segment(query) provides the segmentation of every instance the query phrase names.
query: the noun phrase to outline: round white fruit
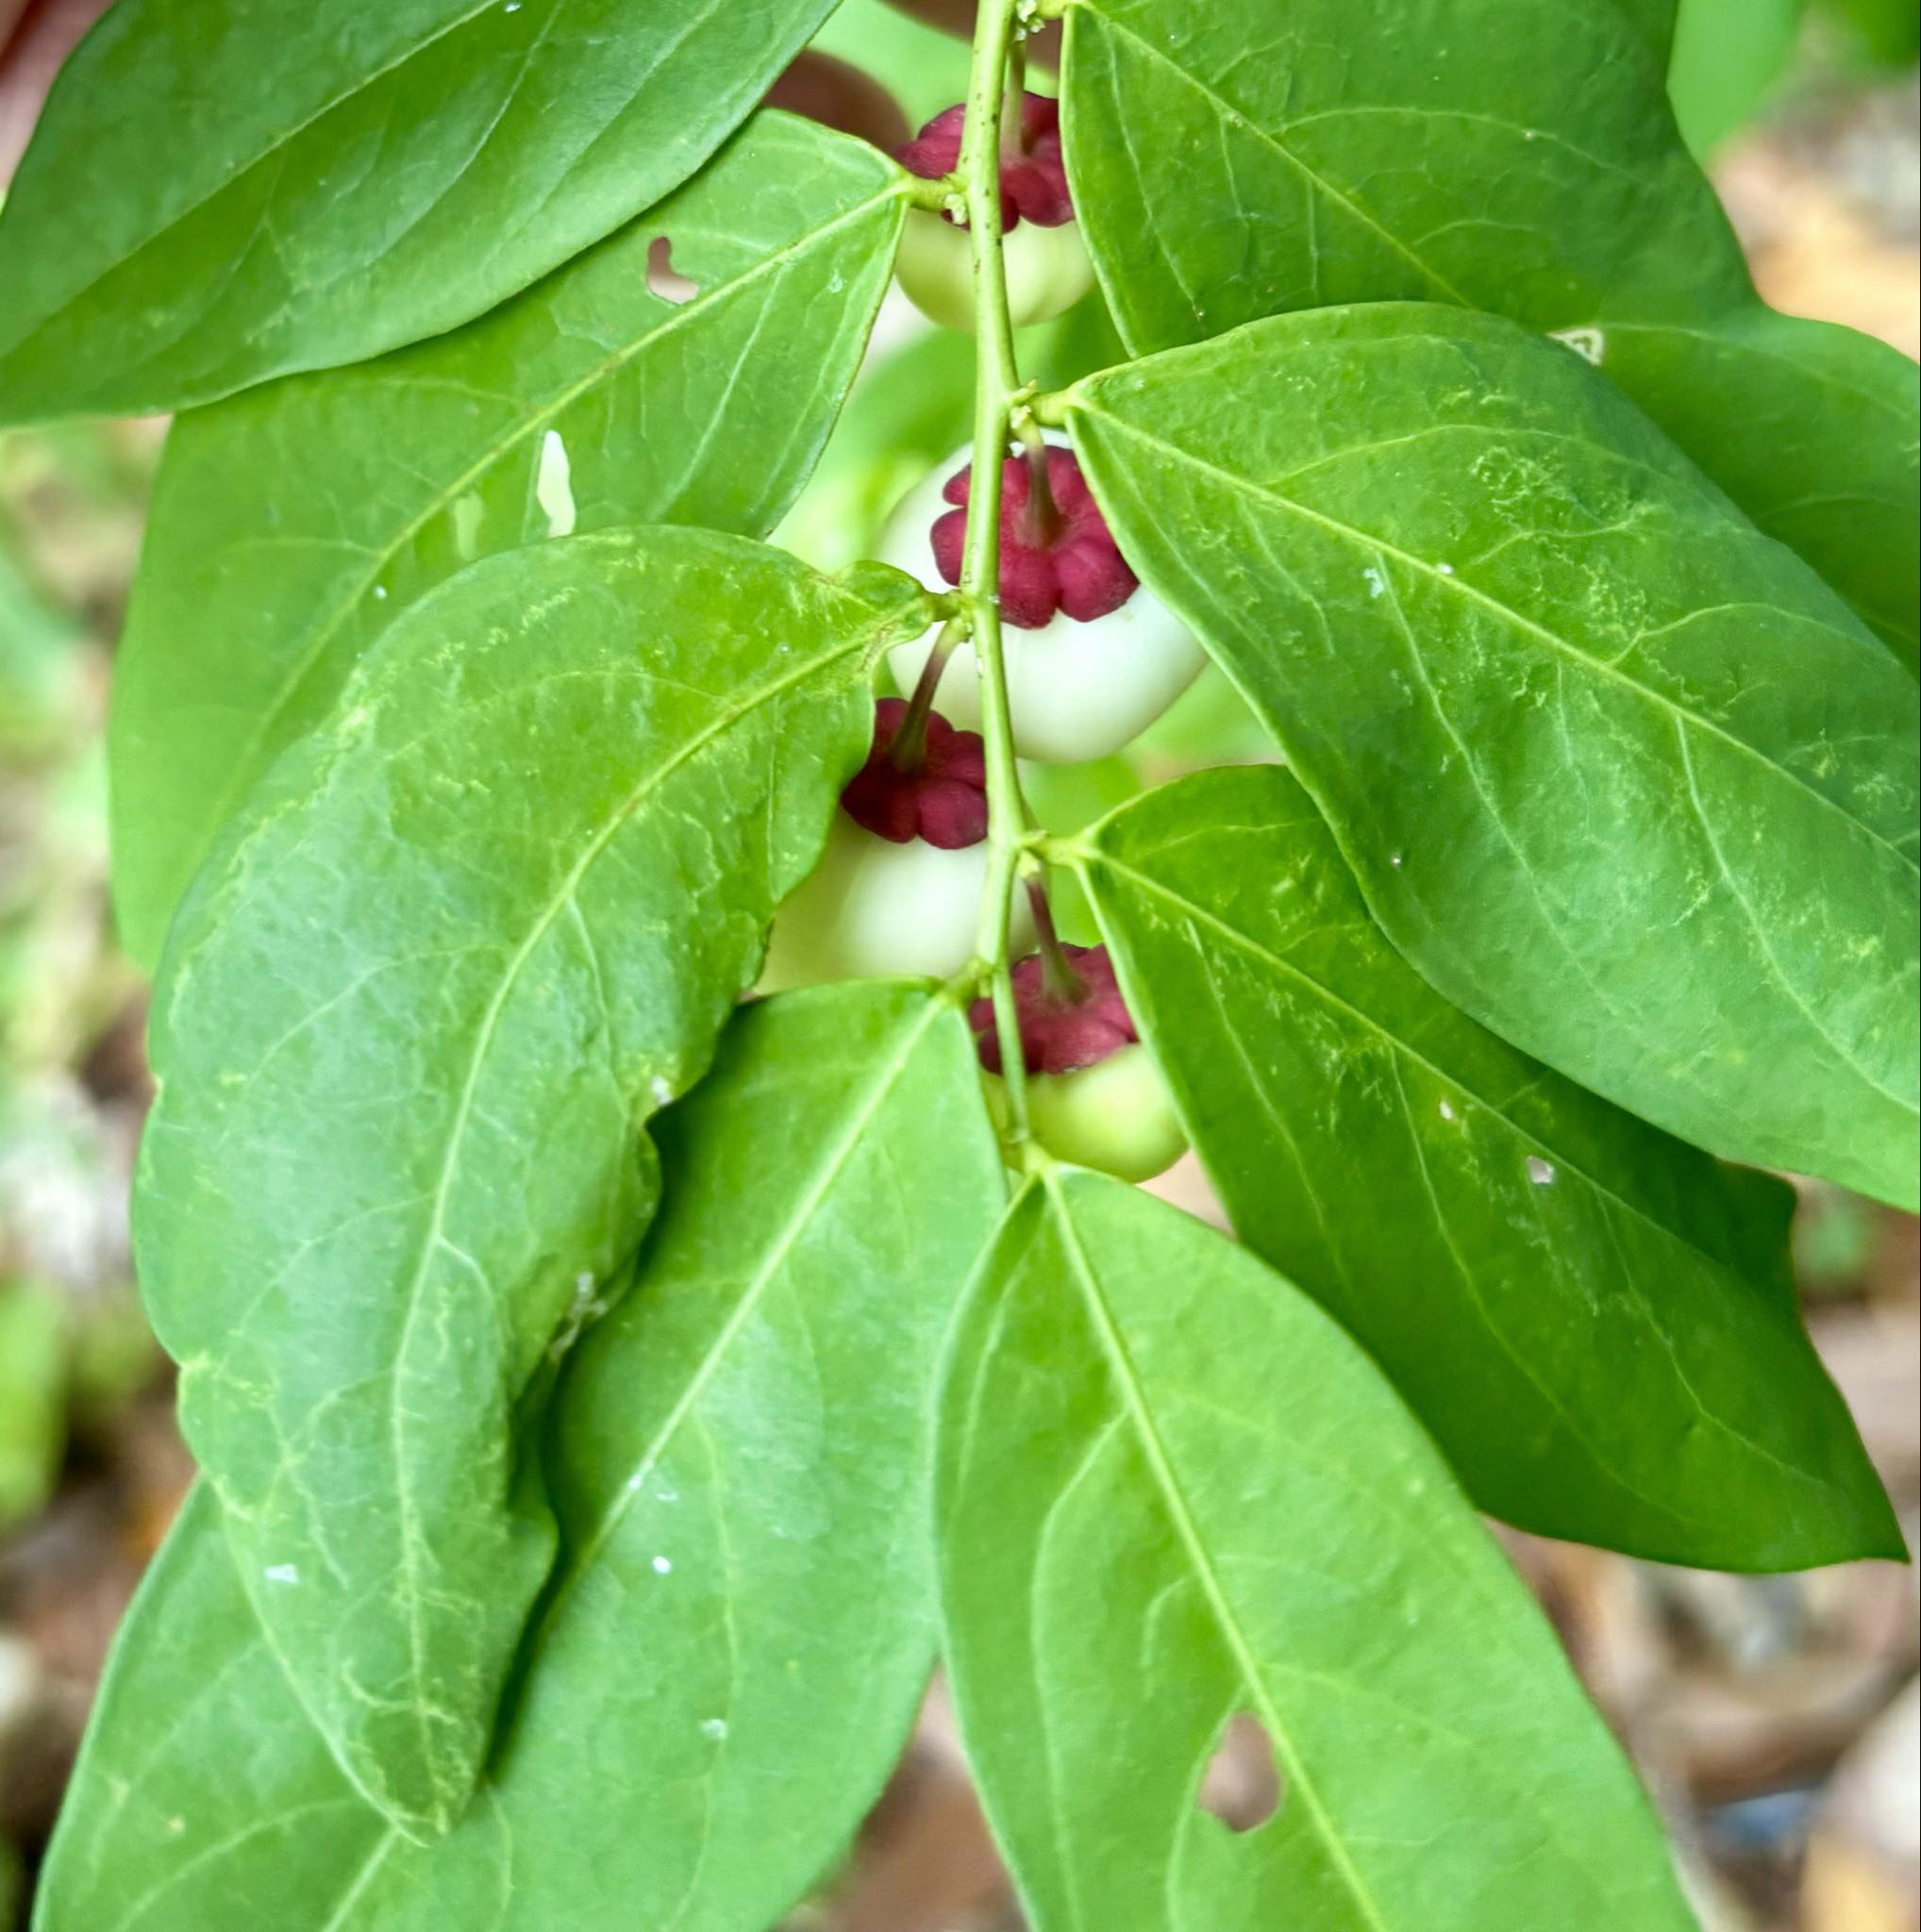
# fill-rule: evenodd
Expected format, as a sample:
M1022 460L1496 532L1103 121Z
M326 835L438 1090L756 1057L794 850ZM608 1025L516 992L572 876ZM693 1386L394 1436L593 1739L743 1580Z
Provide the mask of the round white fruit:
M946 851L918 840L897 844L867 831L844 812L837 810L821 862L777 910L759 990L762 993L820 982L885 977L950 977L973 957L988 868L988 844ZM1032 932L1024 899L1015 898L1014 950L1032 945Z
M1003 655L1016 749L1022 757L1044 762L1078 763L1113 755L1158 719L1204 669L1207 655L1184 625L1143 584L1119 609L1088 624L1059 614L1038 630L1003 625ZM945 483L971 460L963 447L908 494L893 515L881 541L880 558L936 590L947 589L934 562L929 534L936 520L951 508L942 496ZM970 644L956 649L942 677L934 706L960 728L980 729L981 707L977 658ZM939 626L890 652L890 669L902 691L913 690ZM1050 432L1048 442L1065 448L1068 438Z
M1082 298L1094 285L1093 269L1076 222L1046 228L1024 220L1002 238L1011 324L1017 328L1054 319ZM894 266L903 291L930 320L943 326L970 332L974 327L973 265L968 231L931 210L911 208L908 212Z

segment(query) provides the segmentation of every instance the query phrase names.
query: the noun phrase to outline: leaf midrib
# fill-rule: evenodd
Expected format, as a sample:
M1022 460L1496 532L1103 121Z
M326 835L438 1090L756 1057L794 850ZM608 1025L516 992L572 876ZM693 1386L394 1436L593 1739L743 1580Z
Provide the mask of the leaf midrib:
M1712 720L1580 649L1577 644L1452 573L1443 573L1431 563L1370 532L1366 532L1158 437L1076 394L1074 408L1080 413L1097 418L1117 432L1213 478L1216 482L1316 525L1353 546L1395 559L1443 590L1478 605L1493 617L1568 658L1586 672L1617 683L1641 701L1719 740L1778 781L1800 791L1855 833L1886 852L1908 873L1921 873L1921 860L1905 854L1882 833L1786 767ZM1886 658L1886 650L1863 631L1863 645L1872 643L1878 660Z
M944 1010L939 1001L929 998L908 1034L867 1088L844 1134L829 1147L815 1176L691 1376L686 1387L646 1445L567 1568L567 1575L557 1588L532 1647L537 1657L562 1614L580 1578L591 1569L634 1505L647 1477L690 1415L779 1271L849 1163L927 1033Z
M202 824L220 824L255 780L254 761L309 675L349 621L360 610L396 558L429 524L516 448L653 347L767 275L780 272L792 258L906 192L900 182L894 182L761 259L744 273L679 306L597 363L592 371L543 400L507 431L489 441L476 458L376 551L370 568L312 632L303 651L292 660L276 694L259 711L257 724L230 755L229 781L202 818ZM372 637L376 638L419 599L397 605Z
M1596 1194L1747 1290L1760 1288L1743 1271L1593 1177L1581 1165L1565 1158L1558 1146L1526 1131L1458 1076L1442 1071L1428 1058L1307 973L1221 919L1095 846L1094 862L1124 875L1188 916L1205 921L1240 947L1306 987L1311 994L1351 1017L1385 1045L1435 1226L1482 1325L1526 1383L1532 1387L1590 1459L1596 1472L1640 1507L1693 1530L1715 1526L1627 1479L1548 1384L1543 1381L1491 1312L1454 1236L1428 1166L1426 1140L1402 1079L1403 1061L1419 1067L1500 1124L1525 1145L1553 1156L1558 1172L1582 1182ZM1701 1397L1671 1337L1640 1287L1631 1262L1623 1251L1611 1217L1603 1219L1615 1250L1619 1280L1651 1337L1658 1341L1672 1365L1673 1376L1702 1424L1790 1479L1848 1501L1840 1486L1819 1471L1789 1461L1765 1443L1738 1427ZM1207 980L1225 1031L1240 1049L1211 970ZM1327 1227L1319 1200L1295 1150L1295 1160L1318 1220ZM1333 1250L1335 1263L1352 1293L1345 1255ZM1293 1136L1269 1108L1278 1128L1293 1149ZM1242 1050L1241 1058L1256 1090L1251 1063ZM1774 1304L1756 1293L1756 1305L1773 1311ZM1095 902L1084 862L1079 868Z
M1382 241L1456 306L1471 309L1478 306L1374 215L1345 193L1288 146L1257 115L1232 102L1135 29L1094 6L1094 14L1112 33L1130 42L1190 86L1216 109L1224 121L1234 121L1295 169L1312 192L1320 194Z
M1215 929L1232 944L1254 956L1279 974L1295 980L1318 1001L1347 1015L1358 1027L1380 1041L1394 1055L1415 1065L1494 1119L1525 1146L1552 1157L1557 1167L1666 1239L1678 1242L1718 1270L1745 1283L1746 1277L1729 1262L1715 1256L1684 1234L1659 1220L1651 1211L1619 1194L1556 1145L1529 1131L1462 1077L1439 1066L1425 1054L1293 961L1275 953L1213 912L1117 858L1101 845L1088 847L1094 864L1120 874L1189 916ZM1558 1081L1551 1069L1543 1069Z
M433 1750L426 1729L419 1524L409 1480L402 1388L427 1271L444 1238L444 1218L481 1075L504 1010L527 962L600 857L643 806L682 768L754 711L861 648L858 636L786 672L742 703L727 708L639 782L585 847L505 966L494 994L481 1016L432 1199L432 1212L404 1299L404 1312L390 1382L389 1436L395 1474L396 1526L401 1547L401 1592L406 1603L412 1707L421 1734L423 1763L432 1778Z
M1042 1180L1086 1307L1128 1415L1177 1533L1246 1690L1288 1774L1289 1790L1297 1793L1312 1818L1318 1838L1372 1932L1394 1931L1322 1800L1317 1784L1295 1749L1291 1734L1270 1693L1266 1676L1214 1568L1140 1384L1138 1374L1099 1285L1062 1190L1058 1171L1049 1169Z

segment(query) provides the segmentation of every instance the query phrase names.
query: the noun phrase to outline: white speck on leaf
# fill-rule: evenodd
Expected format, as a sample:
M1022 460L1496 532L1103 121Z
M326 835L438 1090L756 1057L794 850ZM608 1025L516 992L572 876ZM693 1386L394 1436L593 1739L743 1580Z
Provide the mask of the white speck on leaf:
M658 1555L652 1558L651 1566L657 1574L665 1575L671 1573L673 1566L671 1559L663 1555Z
M1436 565L1437 573L1444 576L1452 576L1455 573L1452 564L1442 562Z
M299 1583L299 1571L295 1564L284 1563L266 1567L262 1573L264 1580L270 1583L281 1585L293 1585Z
M728 1725L727 1720L720 1718L710 1718L703 1721L700 1726L702 1735L710 1740L717 1742L725 1740L728 1734Z
M1389 861L1391 868L1399 869L1403 864L1403 855L1397 851L1389 855Z
M547 429L543 441L535 486L536 500L547 519L547 536L553 539L574 534L577 515L571 487L571 463L562 439L557 430Z
M375 584L372 594L376 601L385 601L389 594L387 589L384 585Z
M451 513L457 552L463 560L472 560L477 557L480 531L484 517L484 504L478 493L470 491L464 494L454 503Z
M1453 1122L1457 1117L1455 1110L1447 1100L1444 1098L1439 1104L1439 1111L1441 1116L1445 1121Z
M1603 331L1596 327L1577 327L1550 333L1551 339L1562 342L1594 366L1599 367L1604 359L1606 349L1606 339Z
M672 1085L664 1076L657 1075L650 1081L649 1091L656 1105L664 1107L674 1098L674 1092Z
M1538 1157L1528 1156L1526 1165L1529 1181L1536 1186L1551 1185L1556 1177L1556 1171L1552 1164Z
M1379 567L1370 565L1363 569L1362 576L1371 599L1378 599L1385 594L1386 587L1384 576Z

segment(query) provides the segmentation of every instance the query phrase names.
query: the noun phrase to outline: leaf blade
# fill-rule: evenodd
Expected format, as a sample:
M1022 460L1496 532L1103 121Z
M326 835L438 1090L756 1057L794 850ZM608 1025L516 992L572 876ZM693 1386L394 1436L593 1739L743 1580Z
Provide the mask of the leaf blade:
M527 285L680 184L742 120L830 8L827 0L769 0L748 24L711 3L687 13L565 0L404 0L373 15L344 0L294 11L237 0L195 0L192 8L131 0L97 26L59 75L0 220L0 243L12 270L0 308L0 420L167 409L210 400L279 374L354 361L465 323ZM77 206L90 211L84 234L67 217Z
M512 1412L586 1283L608 1280L644 1226L658 1191L637 1124L698 1075L740 990L753 979L772 909L815 859L838 790L870 736L869 658L923 593L889 572L844 587L743 539L665 529L575 538L482 561L411 612L364 662L332 724L285 755L209 864L169 940L151 1025L160 1092L143 1141L135 1198L139 1272L157 1333L182 1365L182 1424L221 1498L255 1606L348 1771L409 1831L444 1829L477 1774L502 1673L552 1550L545 1512L516 1493Z
M1340 1331L1256 1261L1170 1209L1094 1175L1067 1172L1023 1194L975 1285L951 1357L941 1457L944 1602L957 1705L986 1803L1041 1932L1072 1926L1474 1928L1495 1924L1689 1926L1641 1795L1527 1596L1480 1532L1434 1454ZM1257 1713L1288 1775L1288 1801L1279 1817L1236 1839L1194 1805L1200 1774L1235 1709Z
M1441 1446L1478 1507L1534 1532L1707 1568L1768 1570L1903 1553L1900 1532L1846 1408L1800 1326L1787 1245L1793 1193L1777 1181L1729 1171L1595 1099L1486 1033L1432 991L1376 928L1307 794L1278 768L1201 774L1122 808L1083 840L1080 865L1136 1016L1171 1082L1194 1143L1241 1237L1360 1339Z
M1276 320L1078 385L1066 411L1085 469L1132 562L1204 639L1276 736L1328 821L1378 921L1440 992L1534 1057L1679 1136L1737 1160L1829 1174L1902 1205L1914 1193L1913 688L1806 565L1755 530L1581 359L1500 322L1428 306L1379 305Z

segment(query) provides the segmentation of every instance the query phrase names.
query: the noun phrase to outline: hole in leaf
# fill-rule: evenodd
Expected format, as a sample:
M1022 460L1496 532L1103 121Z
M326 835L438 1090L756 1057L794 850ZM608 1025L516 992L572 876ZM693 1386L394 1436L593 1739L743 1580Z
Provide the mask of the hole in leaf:
M1254 1831L1278 1814L1286 1792L1270 1737L1260 1721L1247 1712L1238 1712L1228 1721L1205 1772L1196 1801L1200 1808L1219 1820L1237 1835Z
M649 291L660 298L677 306L690 301L699 293L698 284L677 272L673 265L671 239L663 235L652 240L647 250L646 282Z

